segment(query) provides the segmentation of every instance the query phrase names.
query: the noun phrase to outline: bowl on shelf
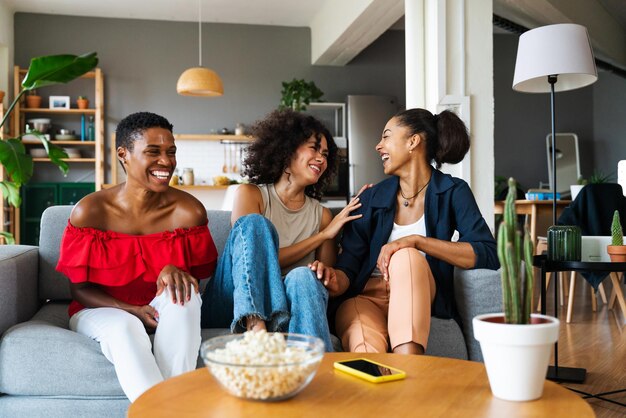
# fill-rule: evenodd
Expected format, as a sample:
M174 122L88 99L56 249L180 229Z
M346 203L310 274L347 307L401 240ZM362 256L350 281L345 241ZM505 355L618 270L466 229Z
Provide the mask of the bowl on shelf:
M220 386L232 395L249 400L266 401L279 401L293 397L308 385L315 375L324 353L324 345L321 339L306 335L282 333L268 333L263 331L214 337L202 343L201 354L205 364Z
M72 134L57 134L54 139L56 140L63 141L73 140L77 140L78 138L76 135Z
M47 158L48 156L46 150L42 148L31 148L29 151L30 155L34 158Z
M51 126L51 120L47 118L38 118L36 119L31 119L27 121L31 128L32 129L36 130L42 133L47 133Z
M79 149L76 148L66 147L67 148L63 148L68 155L68 158L81 158L81 154Z

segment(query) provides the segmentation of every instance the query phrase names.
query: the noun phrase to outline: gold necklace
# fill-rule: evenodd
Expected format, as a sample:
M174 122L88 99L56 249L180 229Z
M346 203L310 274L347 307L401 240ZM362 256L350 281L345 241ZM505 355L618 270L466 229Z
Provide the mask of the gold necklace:
M402 189L399 186L400 193L402 197L404 200L403 205L404 207L408 207L409 205L409 200L413 200L415 198L427 187L430 182L430 178L429 181L422 187L418 190L416 194L410 197L408 197L404 196Z

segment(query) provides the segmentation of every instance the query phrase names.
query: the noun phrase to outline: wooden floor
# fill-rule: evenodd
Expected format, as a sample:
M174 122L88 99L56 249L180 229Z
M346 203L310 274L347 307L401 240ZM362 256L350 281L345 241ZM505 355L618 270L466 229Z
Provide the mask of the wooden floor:
M626 318L616 304L610 311L598 298L598 312L592 312L591 295L591 288L579 274L576 280L576 287L572 323L565 323L566 306L560 307L558 316L561 321L559 340L559 366L578 367L587 369L587 376L583 384L563 384L563 386L594 394L622 389L626 389ZM626 417L626 407L591 398L588 401L599 418ZM554 315L554 290L551 282L547 299L548 303L547 314ZM607 396L607 398L626 404L626 392ZM609 279L605 279L604 284L608 298L612 288ZM626 294L626 287L621 279L622 289Z

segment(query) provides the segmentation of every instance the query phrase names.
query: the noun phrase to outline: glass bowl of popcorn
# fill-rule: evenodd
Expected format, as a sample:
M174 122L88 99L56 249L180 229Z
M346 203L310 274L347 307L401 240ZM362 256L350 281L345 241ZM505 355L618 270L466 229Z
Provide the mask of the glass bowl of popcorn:
M203 342L201 348L201 354L205 364L214 377L226 391L235 396L245 399L263 401L280 401L294 396L307 386L315 375L324 353L324 345L321 339L306 335L282 333L270 333L263 331L250 331L244 333L215 337Z

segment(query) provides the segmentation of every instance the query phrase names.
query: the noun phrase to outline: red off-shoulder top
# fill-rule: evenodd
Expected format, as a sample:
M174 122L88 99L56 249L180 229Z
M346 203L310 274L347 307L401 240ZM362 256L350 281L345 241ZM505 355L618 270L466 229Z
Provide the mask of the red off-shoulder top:
M211 276L215 268L217 257L217 251L207 225L145 235L131 235L110 231L103 231L92 228L76 228L68 221L61 243L60 256L56 269L65 275L74 283L89 282L97 284L111 296L123 302L138 306L147 305L156 295L156 281L161 271L166 265L171 264L200 280ZM85 307L73 300L68 309L70 317Z

